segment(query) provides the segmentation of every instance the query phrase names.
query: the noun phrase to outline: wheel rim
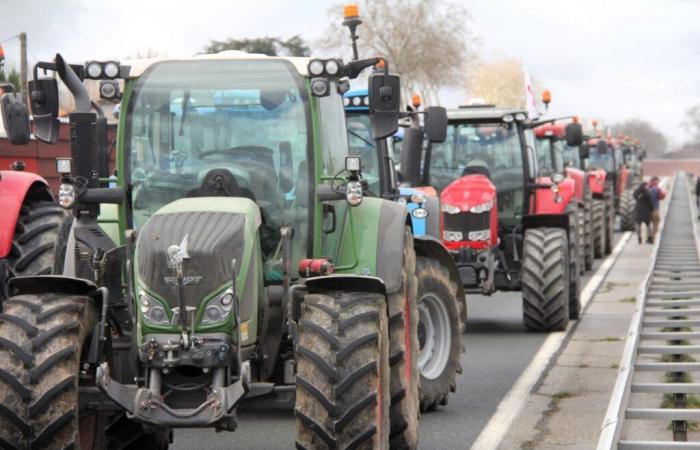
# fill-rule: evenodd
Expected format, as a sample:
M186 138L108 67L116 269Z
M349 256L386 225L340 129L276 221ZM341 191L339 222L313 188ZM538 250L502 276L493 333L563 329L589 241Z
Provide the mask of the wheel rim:
M420 353L418 361L418 367L422 376L428 379L436 379L442 374L449 360L451 341L451 330L448 310L441 300L432 294L427 294L420 299L418 304L419 320L419 335Z

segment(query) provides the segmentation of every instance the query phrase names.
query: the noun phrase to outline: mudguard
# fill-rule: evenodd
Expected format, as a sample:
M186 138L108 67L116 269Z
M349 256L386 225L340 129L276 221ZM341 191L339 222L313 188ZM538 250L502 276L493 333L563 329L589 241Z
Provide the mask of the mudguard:
M538 215L552 215L563 214L567 206L575 194L575 183L573 179L567 178L559 184L559 190L558 195L560 200L556 202L557 194L548 188L539 188L535 190L535 206L533 214ZM547 177L541 177L536 180L536 184L541 185L552 185L551 178Z
M386 286L382 280L376 277L346 274L348 275L332 275L308 278L304 283L309 293L327 292L333 290L364 292L368 292L377 293L383 295L387 294Z
M562 213L560 214L546 214L526 215L522 217L522 221L523 231L532 228L550 227L551 228L561 228L567 231L567 236L569 229L569 218L568 214ZM567 208L565 204L563 208Z
M416 237L414 243L416 255L434 259L438 261L442 265L447 268L450 274L450 278L457 286L457 295L458 299L462 304L462 311L460 319L465 324L468 316L467 309L467 304L465 294L464 287L453 257L449 253L438 239L431 236Z
M606 176L607 174L605 170L601 169L597 169L593 170L590 170L587 174L589 185L593 196L601 198L604 194L605 188Z
M10 296L22 295L52 293L58 293L82 296L94 293L99 288L93 282L85 279L55 275L40 275L38 276L32 276L14 277L9 282L8 289Z
M43 178L36 174L27 172L9 171L0 171L0 196L3 210L0 216L0 258L6 257L10 251L17 221L19 216L20 210L26 199L31 199L53 201L53 197L47 183Z
M349 275L364 275L376 277L383 281L387 295L396 292L402 287L402 258L404 242L404 228L411 223L405 206L392 201L370 197L366 197L360 206L349 208L350 221L346 221L340 255L336 264L336 274Z

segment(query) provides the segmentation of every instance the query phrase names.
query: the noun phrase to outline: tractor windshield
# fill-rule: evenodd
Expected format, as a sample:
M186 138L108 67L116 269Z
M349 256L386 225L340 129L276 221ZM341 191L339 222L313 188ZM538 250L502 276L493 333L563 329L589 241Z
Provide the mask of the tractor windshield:
M559 139L555 139L548 137L544 138L538 138L536 141L536 147L538 159L538 165L542 175L550 175L554 173L561 173L564 169L564 143Z
M495 123L476 123L454 122L449 124L447 131L447 139L442 143L433 145L430 165L431 183L436 189L441 190L455 180L470 172L471 169L482 168L487 170L492 181L501 192L514 189L522 189L524 182L523 155L519 134L515 125L501 122Z
M590 154L588 159L587 168L592 169L602 169L609 173L615 172L614 171L612 154L609 151L603 154L599 153L596 149L592 147L590 151Z
M565 144L563 146L564 151L563 154L564 160L564 164L566 167L581 168L581 164L580 153L579 147L572 147Z
M199 60L165 62L155 65L138 80L129 103L125 139L129 182L132 186L134 223L138 229L157 210L166 204L183 197L212 196L246 197L256 202L262 213L263 222L273 228L298 220L308 220L308 169L310 132L308 100L303 80L289 63L278 60Z
M371 135L370 120L367 112L347 112L346 117L348 136L349 154L361 156L362 160L362 175L369 183L371 192L377 193L380 191L379 182L379 174L378 153L375 142Z

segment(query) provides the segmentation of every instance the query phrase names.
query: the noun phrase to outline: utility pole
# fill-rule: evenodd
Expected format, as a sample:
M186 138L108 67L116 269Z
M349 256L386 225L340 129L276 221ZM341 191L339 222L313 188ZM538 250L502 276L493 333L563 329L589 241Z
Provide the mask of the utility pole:
M27 64L27 36L25 32L19 33L20 47L20 91L23 97L26 101L27 97L28 71Z

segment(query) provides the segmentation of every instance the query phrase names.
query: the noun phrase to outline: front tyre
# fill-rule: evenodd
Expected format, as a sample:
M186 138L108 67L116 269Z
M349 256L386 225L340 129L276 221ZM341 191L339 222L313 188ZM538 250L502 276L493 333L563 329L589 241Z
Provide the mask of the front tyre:
M633 197L633 192L627 188L622 194L620 201L620 219L621 231L635 231L635 201Z
M305 297L299 327L299 338L296 350L297 369L295 414L296 422L296 448L301 449L387 449L389 445L389 355L388 320L384 296L372 293L335 291L322 294L310 294Z
M80 363L95 322L95 313L91 298L58 294L14 296L4 301L2 315L0 319L0 392L4 392L0 412L0 447L53 449L76 448L89 449L103 446L103 435L96 415L80 414L78 396L78 385L84 381Z
M420 372L420 411L434 411L438 405L446 405L449 393L456 391L456 375L462 372L460 357L464 350L461 341L461 327L457 294L457 287L450 279L448 271L436 260L419 256L416 261L416 275L418 283L418 311L419 315L418 336L420 351L418 358L418 368Z
M525 328L531 331L558 331L566 329L569 319L569 246L565 230L557 228L544 228L526 229L523 247L522 274L523 321Z
M594 199L592 204L593 238L594 254L595 258L603 258L606 253L606 221L605 202L599 199Z

